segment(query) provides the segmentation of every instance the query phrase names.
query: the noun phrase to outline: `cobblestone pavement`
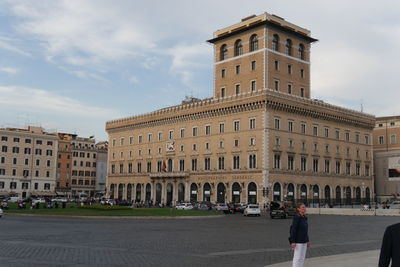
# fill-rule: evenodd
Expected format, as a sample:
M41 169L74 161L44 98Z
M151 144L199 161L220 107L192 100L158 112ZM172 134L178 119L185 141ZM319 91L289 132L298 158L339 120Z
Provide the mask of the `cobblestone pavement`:
M291 260L292 252L288 246L288 233L291 220L271 219L265 216L249 218L238 215L227 215L221 218L199 219L118 219L88 219L6 216L0 219L0 266L12 267L17 266L191 266L261 266ZM308 251L308 257L317 257L345 253L379 249L385 226L399 222L400 218L394 217L364 217L309 215L311 247Z

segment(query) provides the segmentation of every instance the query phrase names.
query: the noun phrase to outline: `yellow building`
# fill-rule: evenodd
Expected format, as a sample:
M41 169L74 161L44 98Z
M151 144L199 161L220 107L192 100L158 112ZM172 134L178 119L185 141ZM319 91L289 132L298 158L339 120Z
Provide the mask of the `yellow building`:
M310 99L310 46L316 39L312 38L309 31L290 23L279 17L266 13L259 16L249 16L239 23L217 31L209 42L214 45L214 96L207 99L187 99L179 105L166 108L149 113L107 122L106 129L109 135L109 149L107 190L110 197L131 201L150 201L169 204L179 201L199 201L265 203L271 200L294 200L341 203L361 202L370 199L373 194L372 159L372 131L375 120L373 116Z

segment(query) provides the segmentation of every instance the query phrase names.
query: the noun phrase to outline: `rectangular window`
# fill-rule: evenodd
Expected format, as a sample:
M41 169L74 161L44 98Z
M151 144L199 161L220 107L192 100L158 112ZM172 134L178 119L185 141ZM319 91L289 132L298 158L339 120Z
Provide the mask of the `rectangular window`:
M329 137L329 128L324 128L324 135L325 137Z
M346 162L346 175L350 175L351 173L351 163L350 162Z
M340 161L336 161L336 167L335 172L336 174L340 174L341 172L341 165Z
M192 130L192 136L195 137L197 136L197 127L193 127Z
M3 141L7 142L8 141L8 137L6 136L2 136L1 139L1 141Z
M168 136L171 141L173 138L173 130L169 130L169 135Z
M275 117L274 124L275 129L279 130L280 128L280 119L276 118Z
M378 143L381 145L385 144L384 143L384 136L379 136L378 139Z
M292 84L288 84L288 94L292 94Z
M300 95L301 97L305 97L305 92L304 88L300 88Z
M358 133L357 135L356 133L355 138L356 143L359 143L360 141L360 137Z
M124 139L122 136L120 139L120 145L123 146L124 144Z
M249 144L251 146L255 146L256 144L256 140L253 136L252 138L251 136Z
M348 142L350 139L350 134L351 133L347 132L345 134L345 140Z
M192 167L191 165L192 169L191 167L192 171L197 171L197 159L192 159L191 164L192 162Z
M277 71L279 70L279 61L275 60L274 64L276 72Z
M306 157L301 157L301 171L306 171L307 169L307 161Z
M356 175L359 176L360 174L360 163L356 163Z
M370 176L370 170L369 165L365 165L365 176Z
M293 132L293 121L288 121L288 130L289 132Z
M185 136L185 129L180 129L180 138L184 138Z
M325 160L325 173L329 173L330 171L330 161L329 160Z
M181 159L179 162L179 171L182 172L183 172L185 167L185 163L184 159Z
M313 172L318 172L319 166L319 160L317 159L313 159Z
M313 134L314 136L318 136L318 126L313 126Z
M224 69L222 69L221 72L221 78L225 78L226 74L226 70Z
M238 156L234 156L233 159L233 169L239 169L240 167L240 157Z
M292 74L292 65L289 64L287 67L288 67L288 74Z
M236 74L240 74L240 65L236 65L235 68L235 70Z
M205 171L206 170L210 170L211 168L210 164L211 162L209 157L207 157L206 159L205 157L204 166Z
M251 81L251 91L254 92L256 91L256 81L252 80L254 81Z
M219 157L218 160L218 168L219 170L223 170L224 168L224 157Z
M162 141L163 138L162 133L163 132L158 132L158 141Z
M219 126L219 131L220 133L224 133L224 123L220 123Z
M365 135L365 144L369 144L369 136L367 135Z
M280 156L279 154L275 154L274 157L274 168L276 169L280 169Z
M277 91L279 91L279 81L278 80L274 80L274 89Z
M339 140L340 138L340 131L339 130L335 130L335 134L336 140Z
M397 142L397 140L396 135L391 135L390 138L390 144L396 144Z
M36 140L36 144L38 145L42 145L42 140Z
M235 94L238 95L240 94L240 84L236 84L235 87Z
M142 135L139 135L138 138L138 143L141 144L143 140L143 139Z
M240 122L238 121L234 121L234 131L239 131L240 129Z
M304 69L302 69L301 68L300 73L301 78L304 78Z
M211 126L210 125L206 125L205 128L205 133L206 135L210 135L211 133Z
M288 156L288 170L294 170L294 157L292 156Z
M234 147L239 147L239 141L240 140L236 139L234 141Z
M251 70L255 70L256 68L256 61L252 61L251 64Z
M132 145L134 140L133 141L133 136L131 136L130 138L129 136L129 141L130 145Z
M150 173L152 172L152 166L151 162L147 162L147 172Z
M151 142L152 140L152 133L149 133L148 136L148 142Z
M255 118L251 118L249 121L249 128L251 129L255 129L256 127L256 119Z
M303 123L301 125L301 132L302 134L306 134L306 125L307 124Z
M254 155L249 155L249 169L255 169L256 167L256 155L252 154Z
M221 97L225 97L225 88L221 88Z

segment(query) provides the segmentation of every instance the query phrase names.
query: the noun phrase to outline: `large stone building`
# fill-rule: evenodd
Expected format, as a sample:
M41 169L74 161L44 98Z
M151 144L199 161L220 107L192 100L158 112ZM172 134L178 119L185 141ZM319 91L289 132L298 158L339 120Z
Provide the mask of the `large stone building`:
M388 116L386 117L380 117L376 118L375 128L373 132L374 144L374 160L375 180L376 196L379 201L383 201L399 197L400 191L400 144L398 139L400 136L400 116Z
M58 146L57 167L56 184L56 188L55 190L57 195L64 196L71 196L71 185L72 163L72 140L77 136L70 134L62 133L58 133L59 139Z
M109 135L109 159L108 190L111 198L139 201L151 201L169 204L178 201L203 201L265 203L271 200L296 199L348 203L369 200L373 194L372 157L372 130L375 124L373 116L310 99L310 44L316 41L307 30L290 23L279 17L265 13L259 16L251 16L232 26L216 31L208 42L214 45L214 96L205 100L189 99L181 104L145 114L106 122L106 129Z
M17 196L21 198L28 197L32 195L39 196L53 195L56 183L56 168L57 156L58 136L54 133L47 133L40 127L29 126L27 129L11 128L4 128L0 129L0 145L1 149L0 154L0 194Z

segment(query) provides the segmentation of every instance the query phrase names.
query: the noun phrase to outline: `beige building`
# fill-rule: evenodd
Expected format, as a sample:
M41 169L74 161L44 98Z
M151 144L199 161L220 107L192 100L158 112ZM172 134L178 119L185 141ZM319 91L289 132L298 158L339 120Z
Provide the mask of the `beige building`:
M40 127L29 126L27 129L9 128L4 128L0 129L0 144L1 148L0 155L0 194L17 196L23 198L30 196L40 196L53 195L56 183L56 170L57 154L58 138L57 134L47 133Z
M111 198L125 199L129 201L150 201L169 204L179 201L204 201L229 202L265 203L271 200L295 200L337 203L359 203L373 197L372 156L372 130L375 124L373 116L310 99L310 44L317 40L312 38L309 31L290 23L279 17L265 13L259 16L251 16L232 26L217 31L209 42L214 45L214 97L202 100L188 99L179 105L140 115L107 122L106 129L109 135L108 191Z
M400 197L400 145L399 141L400 135L400 116L389 116L385 117L380 117L376 118L376 124L373 132L374 148L374 160L375 180L376 196L379 201L384 201Z

